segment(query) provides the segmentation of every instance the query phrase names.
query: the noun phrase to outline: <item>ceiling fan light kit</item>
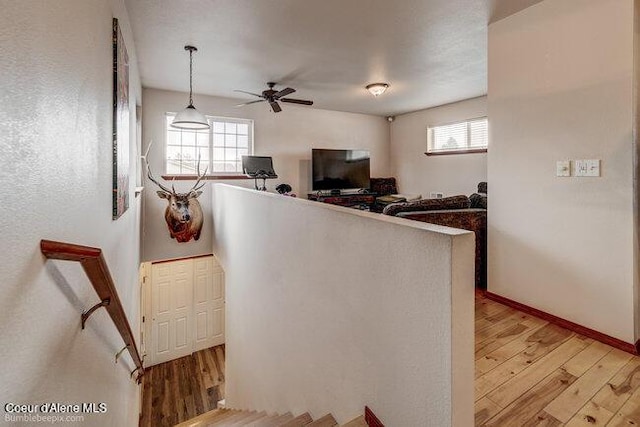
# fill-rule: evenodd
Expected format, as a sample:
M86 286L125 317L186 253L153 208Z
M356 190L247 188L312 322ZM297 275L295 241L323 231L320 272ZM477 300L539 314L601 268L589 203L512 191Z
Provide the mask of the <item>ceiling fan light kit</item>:
M268 82L267 84L269 88L260 94L239 90L235 90L235 92L243 93L258 97L263 99L248 102L237 105L238 107L265 101L269 103L273 112L277 113L283 110L278 103L278 101L288 103L292 103L309 106L313 105L313 101L289 98L284 98L287 96L297 91L295 89L288 87L279 91L274 89L276 82Z
M197 48L193 46L188 45L183 48L189 52L190 58L190 82L189 103L187 107L176 115L171 124L172 127L180 129L203 130L210 128L207 118L194 107L193 102L192 77L193 63L193 52L197 52Z
M370 83L372 84L368 84L365 88L366 89L375 97L377 97L381 95L388 89L389 85L388 83Z

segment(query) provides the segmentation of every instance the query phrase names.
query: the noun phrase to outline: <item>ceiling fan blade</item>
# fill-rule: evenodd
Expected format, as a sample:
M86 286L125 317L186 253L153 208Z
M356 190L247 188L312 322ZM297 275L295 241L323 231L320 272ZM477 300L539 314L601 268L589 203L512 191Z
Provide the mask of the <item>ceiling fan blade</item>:
M238 92L247 94L263 98L263 95L250 92L241 90L234 90L234 92Z
M278 112L282 111L281 108L277 102L271 100L270 105L274 113L278 113Z
M297 91L296 90L292 88L288 87L278 92L273 95L275 98L279 98L293 93Z
M308 100L304 100L288 98L282 98L278 100L284 102L299 104L304 105L313 105L313 101Z
M256 103L265 102L265 100L263 99L259 100L257 100L244 103L240 104L237 104L236 107L240 107Z

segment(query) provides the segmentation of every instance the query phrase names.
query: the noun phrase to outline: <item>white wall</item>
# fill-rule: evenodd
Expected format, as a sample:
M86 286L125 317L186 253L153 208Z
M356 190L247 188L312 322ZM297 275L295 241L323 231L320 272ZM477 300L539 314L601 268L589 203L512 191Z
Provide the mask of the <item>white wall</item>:
M633 44L634 54L634 59L633 112L634 119L633 130L634 158L633 171L634 169L634 224L635 228L634 239L634 252L636 259L640 251L640 192L638 191L638 181L640 178L640 9L638 0L635 0L634 6L634 40ZM635 326L635 334L636 340L640 335L640 264L634 261L634 300Z
M486 97L480 97L399 116L391 124L391 174L397 178L399 192L405 194L421 194L428 199L431 192L443 192L445 196L476 193L478 182L487 181L487 153L429 156L425 155L427 143L427 127L480 117L487 115Z
M226 401L228 407L271 411L301 413L308 410L315 418L331 411L340 423L360 415L365 405L369 405L386 426L470 426L473 422L473 325L474 277L473 269L474 235L469 232L219 184L214 186L214 249L226 273Z
M272 156L279 179L267 181L269 191L275 191L276 184L284 182L290 184L299 197L305 197L310 188L310 161L312 148L359 148L371 150L371 176L383 176L389 173L389 139L388 122L382 117L325 110L296 106L291 104L283 105L283 111L274 115L264 103L239 108L235 106L243 100L197 95L193 100L198 109L205 114L254 120L254 146L256 155ZM158 198L155 192L156 188L147 181L144 218L145 232L143 258L147 260L175 258L210 253L212 244L211 237L211 209L210 192L206 191L199 199L205 213L205 221L201 238L198 242L178 243L170 238L164 218L166 201ZM189 94L152 89L144 89L143 130L145 148L148 141L153 140L154 145L150 154L150 163L156 177L164 173L165 113L183 109ZM240 185L253 188L253 180L228 181L234 185ZM193 181L181 181L176 184L177 189L188 189L193 185Z
M141 90L136 66L135 51L124 3L116 0L69 0L59 1L3 1L0 17L0 114L0 197L3 201L0 277L0 360L0 401L27 404L49 402L73 403L107 402L108 413L100 415L86 415L83 426L137 426L139 402L138 388L128 375L134 363L125 354L118 365L114 365L114 356L124 344L107 314L103 309L92 316L83 332L80 326L80 313L98 302L97 296L78 265L56 261L45 261L39 250L39 239L61 240L102 248L134 331L138 330L139 296L137 284L140 208L138 200L133 199L135 162L131 163L131 207L119 220L112 221L112 16L120 19L131 61L131 105L139 103ZM131 157L135 158L135 141L131 139ZM135 126L131 126L131 138L135 137ZM133 107L131 121L135 123Z
M489 108L491 145L488 155L491 208L489 212L489 291L496 293L631 343L635 339L633 318L634 264L638 261L633 249L633 158L635 153L632 141L633 32L634 0L547 0L489 26ZM564 159L602 159L602 176L598 178L555 178L555 161Z

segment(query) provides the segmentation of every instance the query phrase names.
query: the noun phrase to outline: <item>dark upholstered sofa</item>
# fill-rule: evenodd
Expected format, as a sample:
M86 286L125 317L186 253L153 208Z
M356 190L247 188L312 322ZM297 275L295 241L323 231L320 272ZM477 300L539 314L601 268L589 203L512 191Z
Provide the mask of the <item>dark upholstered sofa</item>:
M395 203L412 201L421 199L421 195L417 194L398 194L395 177L391 177L387 178L370 178L370 191L376 195L375 202L370 207L370 211L380 213L382 213L384 208L389 205Z
M419 221L473 231L476 238L476 248L475 279L477 288L486 289L487 285L487 182L481 182L478 186L478 192L468 197L464 195L437 199L425 199L412 202L391 204L383 208L383 214Z

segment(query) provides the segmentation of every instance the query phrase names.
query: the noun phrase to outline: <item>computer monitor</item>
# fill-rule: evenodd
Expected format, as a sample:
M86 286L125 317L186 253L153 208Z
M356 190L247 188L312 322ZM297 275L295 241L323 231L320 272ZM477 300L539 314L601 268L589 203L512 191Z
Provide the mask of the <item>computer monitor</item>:
M259 178L274 179L278 177L273 167L272 157L266 156L242 156L242 163L243 173L249 177L254 178Z

